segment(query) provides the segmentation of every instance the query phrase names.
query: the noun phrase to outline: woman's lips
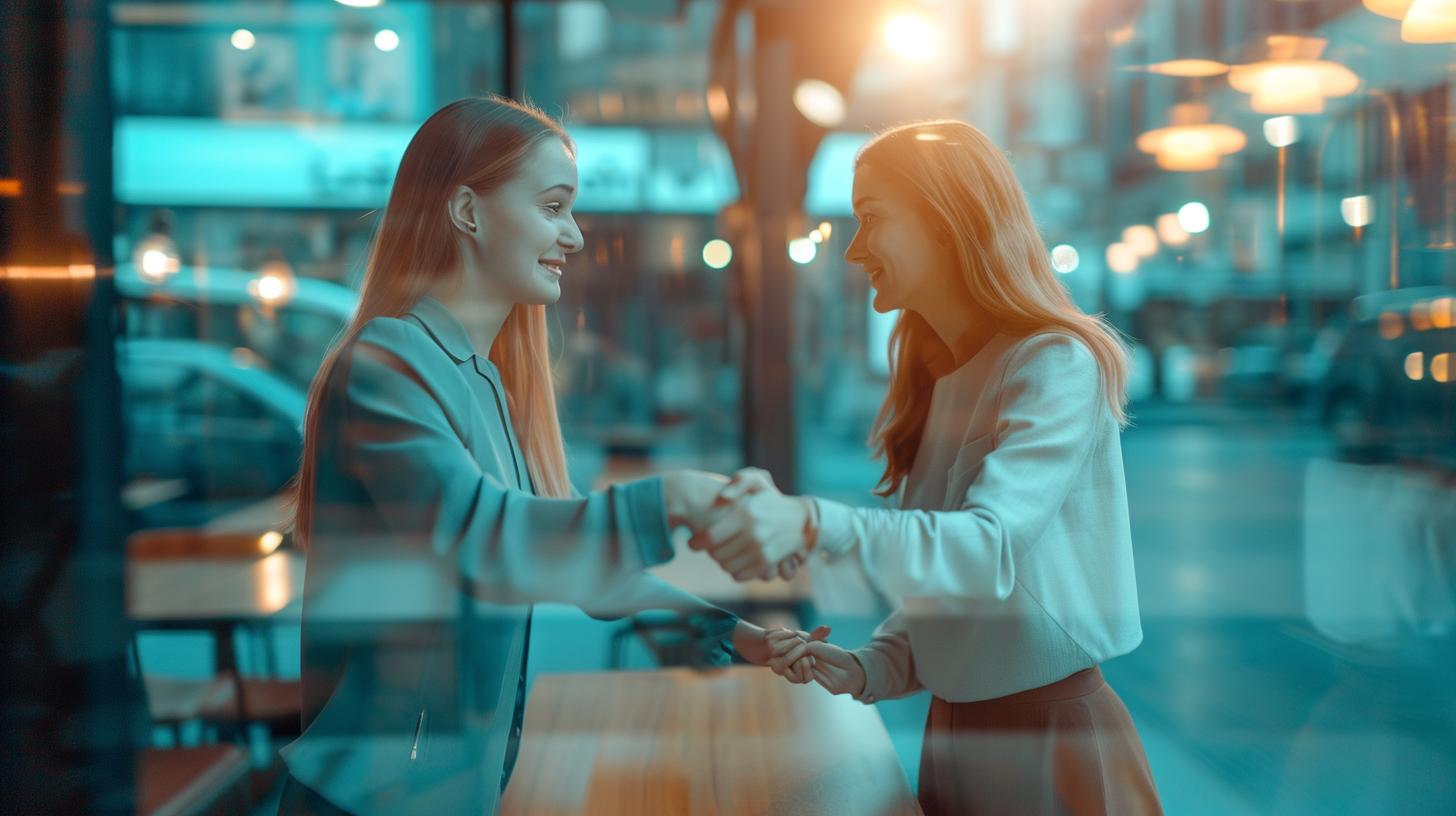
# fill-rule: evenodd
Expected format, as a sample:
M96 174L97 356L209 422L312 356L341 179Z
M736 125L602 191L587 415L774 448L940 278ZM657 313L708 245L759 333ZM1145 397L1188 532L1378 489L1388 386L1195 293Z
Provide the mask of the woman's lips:
M560 278L564 272L561 265L538 261L538 265L554 276Z

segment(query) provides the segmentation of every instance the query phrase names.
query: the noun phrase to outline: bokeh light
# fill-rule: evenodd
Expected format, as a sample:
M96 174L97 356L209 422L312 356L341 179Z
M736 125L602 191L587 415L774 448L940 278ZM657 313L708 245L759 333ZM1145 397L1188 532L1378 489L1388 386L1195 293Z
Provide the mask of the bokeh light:
M239 50L248 50L254 47L256 43L256 37L249 29L237 29L231 34L230 41L233 47Z
M720 239L712 239L705 244L702 251L702 258L705 264L714 269L723 269L731 262L733 255L732 247L727 241Z
M1051 249L1051 263L1054 270L1059 273L1066 274L1075 270L1079 264L1079 255L1075 248L1066 244L1061 244Z
M1178 211L1178 220L1183 229L1192 234L1202 233L1208 229L1211 223L1210 214L1207 208L1203 203L1195 201L1184 204Z
M846 107L842 93L833 85L824 81L810 78L800 81L793 92L793 100L796 107L803 116L811 122L825 128L832 128L842 123L845 117Z
M885 29L885 40L894 52L905 59L919 62L928 60L933 56L936 49L936 36L934 30L928 21L921 17L908 14L900 14L891 18L887 23Z
M788 250L790 258L797 263L806 264L814 260L817 254L817 246L812 240L806 237L796 238L789 242Z
M1109 268L1114 272L1120 274L1129 274L1137 270L1139 263L1139 256L1135 249L1124 242L1118 242L1109 245L1106 250L1106 261Z
M395 31L388 29L378 31L374 38L374 44L379 50L387 52L393 51L400 45L400 37Z
M1126 227L1122 234L1122 243L1127 244L1141 258L1151 257L1159 250L1159 241L1156 231L1150 226L1142 224Z

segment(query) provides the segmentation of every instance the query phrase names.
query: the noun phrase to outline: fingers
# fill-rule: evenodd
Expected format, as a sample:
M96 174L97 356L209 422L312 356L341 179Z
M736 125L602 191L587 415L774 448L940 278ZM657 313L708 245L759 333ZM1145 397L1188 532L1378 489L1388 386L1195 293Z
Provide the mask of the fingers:
M813 643L805 642L799 642L784 654L770 658L768 664L776 673L783 674L785 669L803 657L809 654Z
M738 470L727 485L719 492L719 501L735 501L744 496L763 491L777 491L771 475L763 469L750 467Z
M814 630L811 634L807 635L806 640L818 641L822 641L826 642L832 628L826 625L821 625Z

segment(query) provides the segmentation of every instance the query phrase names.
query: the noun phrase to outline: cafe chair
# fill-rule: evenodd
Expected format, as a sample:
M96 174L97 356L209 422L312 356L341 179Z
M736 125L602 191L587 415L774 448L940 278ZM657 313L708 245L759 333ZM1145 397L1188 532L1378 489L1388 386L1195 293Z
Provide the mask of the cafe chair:
M297 734L300 729L303 690L299 680L246 676L231 668L224 668L208 679L197 680L169 678L139 672L147 689L149 709L154 723L173 727L174 733L180 723L193 719L230 729L244 727L249 723L265 723L272 734ZM191 528L141 530L129 536L126 543L128 560L260 558L274 552L288 538L275 532L222 532ZM234 624L211 628L215 638L231 638ZM263 662L268 673L273 674L271 654Z

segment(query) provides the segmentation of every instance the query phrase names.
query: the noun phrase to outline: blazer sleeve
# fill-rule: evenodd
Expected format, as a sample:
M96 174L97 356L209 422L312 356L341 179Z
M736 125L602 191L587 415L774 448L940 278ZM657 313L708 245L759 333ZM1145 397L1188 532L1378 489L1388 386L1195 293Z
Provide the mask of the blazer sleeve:
M852 651L863 667L866 677L865 688L855 699L867 704L909 696L925 689L916 676L915 665L905 616L902 608L896 611L878 626L867 646Z
M601 597L650 566L670 560L672 553L660 479L652 477L573 499L544 498L506 487L482 471L452 425L426 377L393 349L413 357L408 346L389 342L390 332L366 332L350 351L341 441L350 469L384 519L390 533L411 551L449 560L475 596L498 604L549 601L582 604Z
M821 518L819 544L831 558L857 549L869 577L886 592L904 597L1008 597L1016 581L1016 560L1039 540L1060 509L1094 446L1098 424L1109 419L1096 360L1085 346L1068 335L1047 332L1024 341L1009 360L1000 393L994 449L985 456L981 472L968 489L959 510L951 512L857 508L818 498Z

